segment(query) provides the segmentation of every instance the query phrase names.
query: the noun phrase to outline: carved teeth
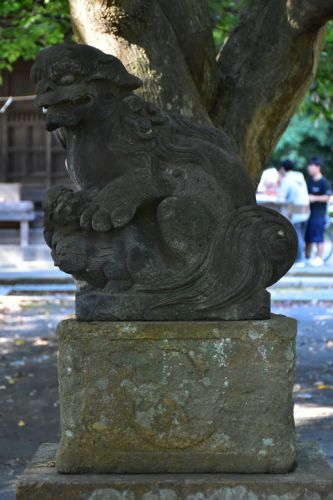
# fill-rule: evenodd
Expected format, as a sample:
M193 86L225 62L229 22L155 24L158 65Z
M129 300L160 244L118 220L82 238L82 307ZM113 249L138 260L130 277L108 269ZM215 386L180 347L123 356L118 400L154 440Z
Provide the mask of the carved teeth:
M88 103L91 99L92 98L89 95L85 96L74 97L70 99L64 99L60 101L50 104L45 105L45 103L42 107L44 113L46 113L49 107L62 106L78 104L82 103L83 104Z

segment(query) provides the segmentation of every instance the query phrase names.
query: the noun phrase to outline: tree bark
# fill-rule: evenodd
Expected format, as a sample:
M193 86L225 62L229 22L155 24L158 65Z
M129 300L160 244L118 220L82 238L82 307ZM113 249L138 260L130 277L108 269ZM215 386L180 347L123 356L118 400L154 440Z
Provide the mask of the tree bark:
M217 125L223 127L235 143L253 178L256 183L274 148L308 89L315 76L325 35L324 23L327 19L324 15L319 22L309 27L310 20L297 4L309 2L278 0L251 0L239 26L232 34L218 56L220 75L217 100L212 114L213 122ZM312 5L316 3L318 12L318 3L313 0Z
M175 33L157 1L153 0L69 0L73 28L79 42L92 45L119 58L130 72L142 79L143 83L141 95L167 111L180 113L192 119L202 122L210 122L209 116L196 87Z
M294 112L302 100L315 76L325 35L325 23L333 17L333 0L249 0L239 25L231 34L215 62L207 0L92 0L69 0L73 27L79 41L95 46L120 58L127 68L143 80L142 95L165 110L180 113L194 120L213 124L224 129L234 143L246 164L255 183Z
M215 49L212 34L212 22L207 0L158 0L162 9L174 31L188 67L201 98L204 105L209 112L215 101L217 88L217 70Z

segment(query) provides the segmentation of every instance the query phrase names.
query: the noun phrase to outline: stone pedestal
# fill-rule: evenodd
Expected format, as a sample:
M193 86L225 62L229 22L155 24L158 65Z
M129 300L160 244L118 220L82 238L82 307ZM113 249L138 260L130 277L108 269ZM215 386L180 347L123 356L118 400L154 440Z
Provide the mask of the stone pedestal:
M50 444L45 444L40 447L33 461L19 479L17 489L17 500L34 500L38 499L47 500L333 500L333 474L321 453L314 446L304 445L300 447L297 460L298 466L293 472L286 474L170 474L130 474L126 475L114 474L98 474L64 475L57 472L54 464L55 460L56 445Z
M57 456L57 469L65 473L201 473L207 472L268 473L284 473L294 468L296 455L292 395L295 351L296 321L282 316L272 316L269 320L251 321L161 322L81 322L71 319L61 322L58 328L59 348L59 370L61 421L61 440Z

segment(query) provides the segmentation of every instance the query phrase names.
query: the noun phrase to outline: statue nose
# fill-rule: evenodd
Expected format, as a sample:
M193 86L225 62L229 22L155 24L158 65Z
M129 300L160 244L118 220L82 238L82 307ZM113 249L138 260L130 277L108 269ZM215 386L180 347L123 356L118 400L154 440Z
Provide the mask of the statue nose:
M50 91L55 90L56 86L55 83L49 80L45 79L38 81L36 88L37 93L44 93Z

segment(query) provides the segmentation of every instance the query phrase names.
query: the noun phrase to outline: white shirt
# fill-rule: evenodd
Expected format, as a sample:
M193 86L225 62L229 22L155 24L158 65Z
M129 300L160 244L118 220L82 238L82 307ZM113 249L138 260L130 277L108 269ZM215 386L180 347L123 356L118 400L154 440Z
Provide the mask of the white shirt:
M281 201L287 201L289 204L294 206L305 207L309 206L309 196L306 182L302 173L294 171L288 171L284 176L281 181L278 191L278 199ZM302 222L306 221L309 217L309 213L296 213L291 215L291 221L294 223Z

